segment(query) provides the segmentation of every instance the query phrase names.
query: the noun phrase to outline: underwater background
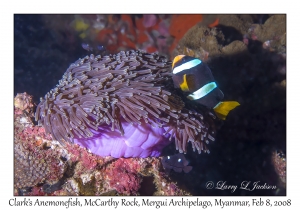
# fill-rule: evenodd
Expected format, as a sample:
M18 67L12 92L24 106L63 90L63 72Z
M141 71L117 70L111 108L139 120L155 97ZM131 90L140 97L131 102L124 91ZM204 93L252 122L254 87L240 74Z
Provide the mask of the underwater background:
M177 55L183 54L199 58L209 66L226 100L235 100L242 104L229 114L226 120L218 123L215 141L208 145L211 154L193 152L189 145L185 157L193 168L188 173L171 171L166 175L163 168L157 168L160 164L160 159L151 158L143 160L122 160L111 163L111 159L99 159L89 154L74 157L80 150L72 145L70 150L74 156L70 157L71 162L87 161L81 167L67 163L60 157L66 157L60 148L48 149L50 143L32 141L32 136L41 136L45 139L49 138L40 130L29 129L22 120L15 123L15 144L22 142L24 136L29 135L28 147L16 146L22 154L15 154L15 158L24 155L23 153L43 155L57 165L63 165L63 168L50 168L42 173L38 173L48 167L40 163L28 162L37 169L32 171L38 174L33 181L25 176L23 169L15 168L15 195L93 195L106 193L113 195L286 195L286 19L286 15L277 14L241 15L148 15L30 15L20 14L14 16L14 95L25 92L29 95L20 95L15 101L25 100L27 104L37 105L41 97L54 87L72 62L87 55L117 53L123 50L144 50L149 53L157 52L171 60ZM123 188L116 187L116 180L102 184L103 177L95 171L102 171L106 166L106 176L112 177L122 173L126 180L130 180L135 184L129 185L123 182ZM30 112L35 107L27 105L14 113L17 120L27 115L29 125L31 117ZM162 157L177 155L174 143L163 149ZM223 187L237 185L238 187L249 182L249 189L215 189L216 186ZM123 165L128 166L126 174L117 170ZM259 183L265 189L252 189L255 182ZM214 189L207 189L210 182L215 184ZM145 164L143 170L137 164ZM87 173L79 174L80 169ZM51 177L48 182L44 177ZM160 176L159 181L154 176Z

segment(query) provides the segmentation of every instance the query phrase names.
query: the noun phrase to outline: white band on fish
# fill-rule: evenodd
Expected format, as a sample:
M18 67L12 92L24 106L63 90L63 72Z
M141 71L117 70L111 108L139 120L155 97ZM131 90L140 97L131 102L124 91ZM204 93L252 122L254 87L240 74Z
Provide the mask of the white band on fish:
M174 68L173 73L174 74L176 74L182 71L187 70L196 66L200 64L201 62L202 61L198 59L194 59L190 61L182 64L182 65L179 66Z
M186 97L191 100L196 100L201 98L205 96L215 89L217 86L218 85L214 82L211 82L203 86L196 91L191 94L190 94Z

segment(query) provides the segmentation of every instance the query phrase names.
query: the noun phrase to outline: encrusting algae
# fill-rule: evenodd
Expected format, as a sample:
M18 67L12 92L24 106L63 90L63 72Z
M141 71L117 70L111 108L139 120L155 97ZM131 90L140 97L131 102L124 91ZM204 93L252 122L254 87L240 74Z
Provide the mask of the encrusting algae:
M78 145L67 142L63 145L59 144L52 136L46 133L44 128L33 124L32 119L32 115L34 107L31 96L26 93L20 93L15 98L14 121L14 147L14 195L33 196L52 195L66 195L71 196L86 195L153 195L189 195L189 193L181 189L165 175L162 168L160 158L153 157L143 158L124 158L102 157L91 153L86 149ZM152 186L142 190L144 181L149 177L153 177L153 181Z

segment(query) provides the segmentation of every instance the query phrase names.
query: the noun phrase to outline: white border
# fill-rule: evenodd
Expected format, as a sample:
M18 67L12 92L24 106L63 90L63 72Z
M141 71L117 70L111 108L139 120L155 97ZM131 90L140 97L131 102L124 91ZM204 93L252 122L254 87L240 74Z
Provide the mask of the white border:
M292 2L277 2L269 0L261 1L222 1L218 0L210 1L160 1L156 0L148 1L98 1L91 0L87 1L59 1L55 0L47 1L36 1L31 0L21 1L17 1L1 2L1 16L0 20L2 49L1 50L1 59L2 63L1 68L1 104L0 110L1 122L1 143L0 162L1 172L0 204L1 208L8 205L9 199L13 198L13 122L13 33L13 14L16 13L140 13L168 13L172 14L177 13L258 13L266 14L279 13L287 13L287 43L288 48L287 59L287 152L287 197L263 197L263 199L281 200L292 199L292 205L294 210L299 204L299 199L297 195L300 188L298 179L299 175L299 133L295 131L299 130L299 85L299 59L296 52L299 48L299 35L298 31L299 25L299 15L296 4L293 5ZM259 199L259 197L200 197L200 199L213 201L216 198L222 198L222 200L246 200ZM67 197L39 197L39 199L46 200L56 200L67 199ZM155 200L166 199L165 197L148 197ZM184 207L170 207L173 209L181 209ZM55 209L65 209L65 207L55 207ZM156 209L151 206L144 209ZM29 207L36 209L41 209L41 207ZM129 209L136 209L139 207L134 207ZM114 198L117 200L123 199L121 198ZM238 206L234 209L241 209ZM24 207L14 207L19 209ZM218 206L214 209L220 209ZM255 207L251 207L247 209L252 209Z

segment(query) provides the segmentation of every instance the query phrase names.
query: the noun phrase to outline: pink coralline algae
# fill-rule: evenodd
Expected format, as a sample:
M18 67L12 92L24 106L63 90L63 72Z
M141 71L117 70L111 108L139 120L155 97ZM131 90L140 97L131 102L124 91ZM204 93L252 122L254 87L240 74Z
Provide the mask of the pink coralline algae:
M102 157L94 155L81 146L64 141L63 146L50 135L46 133L44 127L34 125L32 121L34 104L30 95L25 93L17 95L15 99L14 120L15 137L14 144L14 183L15 195L39 196L44 195L140 195L141 185L145 177L150 176L154 178L153 184L157 190L151 193L154 195L188 195L189 193L184 191L177 187L176 183L171 182L166 175L161 164L161 158L122 158L116 159L112 157ZM141 191L147 191L146 188Z
M142 169L137 161L133 161L129 159L120 158L115 162L111 164L107 171L106 175L109 181L110 186L116 189L119 193L132 194L136 194L138 190L140 187L140 182L142 181L141 174L140 176L138 172Z
M82 171L90 170L94 169L97 165L98 158L97 157L86 150L83 149L78 145L77 144L73 145L68 143L64 143L66 144L66 148L68 151L70 155L70 159L74 162L81 160L81 162L80 163L83 170ZM80 170L79 171L80 173Z
M274 166L276 172L280 179L280 183L285 187L286 183L286 160L285 155L281 152L274 151L272 154L272 162Z
M48 148L47 143L51 138L51 136L45 133L44 128L35 126L31 123L32 112L31 108L33 107L31 100L31 97L25 93L23 94L18 94L15 100L15 123L14 152L15 150L14 159L15 176L14 179L16 188L21 188L33 186L46 180L50 183L58 181L63 175L65 168L65 164L60 160L61 150L56 150L54 144L52 148Z

